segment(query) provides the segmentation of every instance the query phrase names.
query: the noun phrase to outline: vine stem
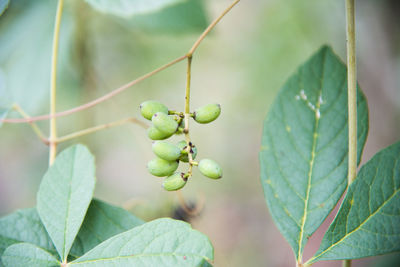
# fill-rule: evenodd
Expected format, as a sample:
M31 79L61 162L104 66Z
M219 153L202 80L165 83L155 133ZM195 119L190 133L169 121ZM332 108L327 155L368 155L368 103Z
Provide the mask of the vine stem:
M118 88L103 96L89 102L80 106L64 111L53 114L42 115L28 118L6 119L0 119L4 123L29 123L37 121L46 120L66 116L86 109L90 108L107 100L111 98L124 91L130 87L148 78L161 71L166 69L175 64L191 56L195 51L206 36L218 23L240 0L235 0L232 4L221 13L207 28L196 41L192 47L187 54L176 59L128 83Z
M49 165L52 165L55 159L56 155L57 147L57 143L54 141L57 137L57 132L56 117L53 116L56 112L56 96L57 64L58 56L59 40L61 20L64 0L59 0L58 3L55 21L53 40L52 55L51 67L50 88L50 117L51 115L50 124L50 135L49 139L50 143L49 158Z
M206 29L197 40L189 51L187 55L189 56L187 57L191 57L200 44L207 35L219 22L234 6L240 2L240 0L236 0L222 12Z
M96 126L79 131L55 139L55 143L57 144L63 142L82 136L101 130L123 125L129 123L134 123L146 129L148 128L148 125L143 122L138 120L135 118L125 118L127 119L123 119L108 123Z
M348 135L349 137L348 144L349 148L348 155L349 153L348 162L348 186L354 181L356 177L357 167L357 96L356 59L356 54L355 31L355 0L346 0L346 20L347 50L347 66L348 88L348 115L349 131ZM343 260L343 267L351 267L351 260Z
M178 58L150 72L120 87L101 97L80 106L61 112L55 114L45 115L38 116L27 119L2 119L3 122L8 123L27 123L61 117L68 115L90 108L107 100L115 96L124 91L130 87L144 80L165 69L185 59L186 59L186 55Z
M34 132L38 137L44 144L49 145L49 141L38 126L38 125L33 122L32 122L30 123L29 123L31 127ZM12 108L19 113L22 117L26 118L30 118L30 116L17 104L13 104Z

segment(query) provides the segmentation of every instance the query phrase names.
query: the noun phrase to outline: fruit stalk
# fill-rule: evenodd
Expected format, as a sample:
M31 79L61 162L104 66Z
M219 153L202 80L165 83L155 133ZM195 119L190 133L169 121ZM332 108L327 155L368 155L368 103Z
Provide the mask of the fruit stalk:
M190 178L192 174L193 164L193 158L191 152L190 153L191 147L191 141L189 133L189 119L191 115L190 114L190 95L191 77L191 73L192 55L189 55L187 59L187 78L186 82L185 103L185 115L184 113L185 126L184 131L186 143L187 144L186 149L188 155L189 161L189 168L187 173Z

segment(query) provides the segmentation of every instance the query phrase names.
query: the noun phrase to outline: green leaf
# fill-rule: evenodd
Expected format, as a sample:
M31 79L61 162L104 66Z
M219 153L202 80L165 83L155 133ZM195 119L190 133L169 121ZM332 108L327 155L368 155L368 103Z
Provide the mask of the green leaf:
M155 33L159 34L172 33L184 33L204 30L208 24L204 2L200 0L187 0L185 2L170 6L155 13L133 16L131 20L125 21L124 25L128 25L132 28L137 28L148 33Z
M70 254L74 259L82 255L100 243L115 235L131 229L144 223L144 222L122 208L116 207L100 200L93 199L89 207L84 221L72 247ZM57 255L57 252L48 234L41 221L36 209L32 208L17 211L5 217L0 219L0 267L1 265L1 256L6 248L16 243L30 243L50 252L52 254Z
M6 267L27 267L25 266L34 267L51 267L60 266L61 263L52 255L46 251L34 245L27 243L18 243L20 244L15 244L7 248L2 257L2 261Z
M380 151L368 162L362 167L356 179L350 186L348 192L334 221L326 233L322 241L320 248L310 262L315 262L321 260L328 260L351 259L373 256L398 251L400 251L400 142Z
M211 244L207 237L191 228L189 224L183 222L170 219L158 219L113 237L99 245L81 257L70 263L71 266L100 266L104 267L111 266L191 266L210 266L206 264L207 260L213 259L213 249Z
M123 17L130 17L134 15L139 14L154 12L162 9L168 6L185 1L186 0L86 0L92 7L101 12L115 15Z
M260 154L261 176L265 197L272 216L279 229L291 246L297 259L301 258L302 252L308 239L321 224L334 207L345 189L347 182L347 153L348 147L346 67L328 46L324 46L314 55L288 80L279 93L264 123L262 145ZM357 106L358 112L358 160L360 156L365 143L368 130L368 111L365 97L359 89Z
M78 256L80 256L104 241L113 236L131 229L144 223L144 222L127 211L123 209L109 204L99 200L93 199L90 205L83 223L76 239L74 243L79 243L83 250L83 253Z
M0 0L0 16L3 14L8 7L9 3L9 0Z
M75 145L65 150L58 155L54 163L49 169L45 175L40 186L37 198L37 210L43 223L53 242L63 262L68 255L71 247L84 219L87 210L92 198L95 184L95 173L94 158L86 147L79 145Z
M0 219L0 258L6 248L13 244L18 243L25 242L34 244L42 248L47 250L56 252L51 240L46 231L35 209L26 209L17 211L7 216Z

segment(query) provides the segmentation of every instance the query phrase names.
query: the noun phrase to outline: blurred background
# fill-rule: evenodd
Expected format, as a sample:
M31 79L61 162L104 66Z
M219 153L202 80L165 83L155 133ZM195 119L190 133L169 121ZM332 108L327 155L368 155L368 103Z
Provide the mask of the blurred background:
M191 137L199 151L198 158L212 158L219 162L225 171L223 179L216 181L205 178L195 169L194 176L182 191L186 201L203 208L196 217L185 216L194 227L209 236L215 248L215 266L266 266L279 267L294 266L294 257L290 248L273 223L266 206L259 178L258 152L260 145L263 120L278 90L297 67L323 44L330 44L341 58L345 60L345 24L344 1L322 0L297 1L293 0L243 0L221 22L199 47L193 59L192 71L192 108L215 102L222 105L222 113L218 120L208 125L191 124ZM57 110L62 111L90 101L186 53L208 23L231 3L227 0L189 0L160 10L133 16L103 13L92 8L83 0L67 0L65 6L61 29L57 100ZM395 0L357 0L357 30L358 80L368 99L370 114L370 130L363 158L363 163L379 150L400 139L400 3ZM12 0L9 8L0 18L0 109L15 101L31 116L48 113L51 45L56 4L55 0ZM153 158L151 143L142 127L132 124L98 132L60 145L59 150L78 142L87 145L96 156L97 168L97 182L96 197L126 208L145 220L182 213L176 193L165 192L161 187L162 180L151 176L146 170L146 163ZM18 209L34 206L37 189L48 164L48 148L39 141L27 124L4 124L0 130L0 216ZM175 110L183 110L186 64L181 62L98 106L57 120L59 136L92 126L132 116L140 118L139 103L151 99L158 100ZM353 261L355 266L400 266L400 257L395 255ZM314 254L332 215L306 246L305 260ZM317 267L330 267L341 266L341 262L323 262L313 265ZM39 126L47 133L49 123L40 121ZM16 113L11 112L7 117L19 117Z

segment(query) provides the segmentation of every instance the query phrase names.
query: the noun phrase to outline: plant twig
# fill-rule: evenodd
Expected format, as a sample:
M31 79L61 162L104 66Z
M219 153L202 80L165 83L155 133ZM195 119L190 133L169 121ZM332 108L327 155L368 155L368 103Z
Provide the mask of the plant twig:
M189 51L187 55L189 57L191 57L200 44L207 35L219 22L236 4L240 2L240 0L235 0L232 4L221 13L206 29L197 40Z
M144 80L165 69L185 59L187 56L185 55L174 60L146 74L118 88L103 96L92 101L77 107L61 112L51 115L44 115L33 117L29 119L2 119L3 122L8 123L24 123L45 120L64 116L68 115L90 108L107 100L111 98L124 91L130 87Z
M44 144L49 145L49 141L45 136L41 130L36 123L30 122L29 124L34 132L38 137ZM19 105L15 103L12 108L16 111L23 117L29 119L30 117Z
M348 186L354 181L356 177L357 167L357 89L356 66L356 55L355 32L355 0L346 0L346 20L347 28L346 32L347 36L347 68L348 90L348 129L349 127L348 138L349 136L348 145L349 149L348 154ZM343 260L343 267L351 267L351 260Z
M124 91L130 87L148 78L161 71L166 69L175 64L191 56L195 51L206 36L218 23L240 0L235 0L229 7L222 12L220 16L211 23L208 27L201 35L186 55L180 57L142 76L118 88L103 96L80 106L64 111L53 114L31 117L28 119L23 118L13 119L1 119L1 122L6 123L28 123L38 121L51 119L69 115L92 107L105 101L111 98Z
M57 144L55 140L57 137L57 133L56 118L53 116L56 112L56 93L57 71L57 65L59 42L59 37L61 20L64 0L59 0L58 3L55 21L53 40L52 55L51 67L50 88L50 117L51 115L50 124L50 134L49 139L50 143L49 158L49 165L52 165L54 161L56 156Z
M96 132L97 131L123 125L129 123L134 123L146 129L149 126L143 122L138 120L135 118L125 118L127 119L123 119L116 121L100 125L89 128L69 134L62 137L57 138L55 141L57 144L63 142L79 137Z

